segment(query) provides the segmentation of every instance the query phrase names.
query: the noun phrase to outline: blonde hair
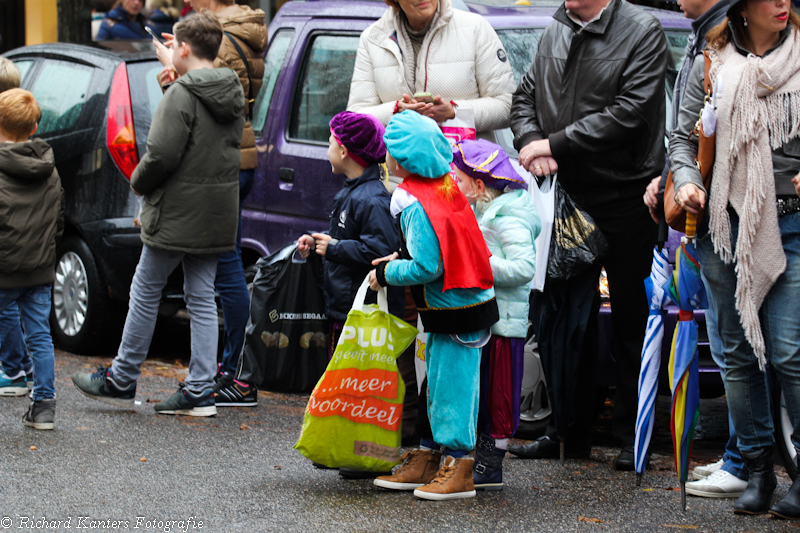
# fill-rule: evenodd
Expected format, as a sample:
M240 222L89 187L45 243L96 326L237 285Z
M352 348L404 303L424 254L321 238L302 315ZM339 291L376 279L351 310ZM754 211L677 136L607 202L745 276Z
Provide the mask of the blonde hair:
M146 0L145 5L146 9L151 10L155 10L157 9L166 14L177 20L180 15L180 10L174 6L173 0Z
M21 75L17 66L10 60L4 57L0 57L0 93L7 91L7 90L19 87L21 82Z
M0 129L6 135L14 139L23 140L28 138L41 117L41 110L34 96L26 90L16 88L0 93Z
M479 211L485 209L490 203L503 194L506 191L487 186L484 186L484 193L476 195L476 207Z

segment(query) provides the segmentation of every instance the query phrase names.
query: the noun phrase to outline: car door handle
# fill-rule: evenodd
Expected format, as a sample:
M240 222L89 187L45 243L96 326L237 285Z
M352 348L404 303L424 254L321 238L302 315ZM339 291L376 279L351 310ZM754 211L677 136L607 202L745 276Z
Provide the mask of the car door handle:
M294 177L294 168L281 167L278 174L279 182L279 189L286 191L291 191L293 187Z

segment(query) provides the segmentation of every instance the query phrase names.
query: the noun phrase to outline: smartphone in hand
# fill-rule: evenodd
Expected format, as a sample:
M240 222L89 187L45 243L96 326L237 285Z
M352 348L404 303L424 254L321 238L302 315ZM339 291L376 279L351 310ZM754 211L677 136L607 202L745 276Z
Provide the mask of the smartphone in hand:
M149 27L145 26L145 31L149 34L157 41L162 44L164 44L164 40L159 36Z
M417 102L434 104L434 99L432 93L426 92L418 92L413 95L413 97Z

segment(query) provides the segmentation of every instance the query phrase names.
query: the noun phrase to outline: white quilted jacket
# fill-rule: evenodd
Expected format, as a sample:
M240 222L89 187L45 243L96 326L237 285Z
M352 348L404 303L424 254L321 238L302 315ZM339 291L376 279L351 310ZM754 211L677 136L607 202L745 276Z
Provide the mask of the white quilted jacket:
M403 93L429 92L455 102L460 107L474 109L476 129L479 133L509 126L511 94L515 89L512 71L502 44L491 25L481 16L452 8L451 0L439 0L439 9L424 39L415 70L413 60L413 48L406 35L400 11L390 7L380 19L366 29L361 35L349 96L347 110L375 115L384 125L390 120L396 101L401 99ZM412 87L412 74L416 79Z

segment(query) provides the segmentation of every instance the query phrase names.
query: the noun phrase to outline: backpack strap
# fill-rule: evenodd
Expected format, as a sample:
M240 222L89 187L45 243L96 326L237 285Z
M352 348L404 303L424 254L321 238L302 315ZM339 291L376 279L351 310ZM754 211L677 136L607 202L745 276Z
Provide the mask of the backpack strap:
M248 118L251 122L253 118L253 110L254 100L252 86L252 77L248 61L241 47L229 32L223 32L224 34L230 41L238 53L244 64L247 73L248 83Z

